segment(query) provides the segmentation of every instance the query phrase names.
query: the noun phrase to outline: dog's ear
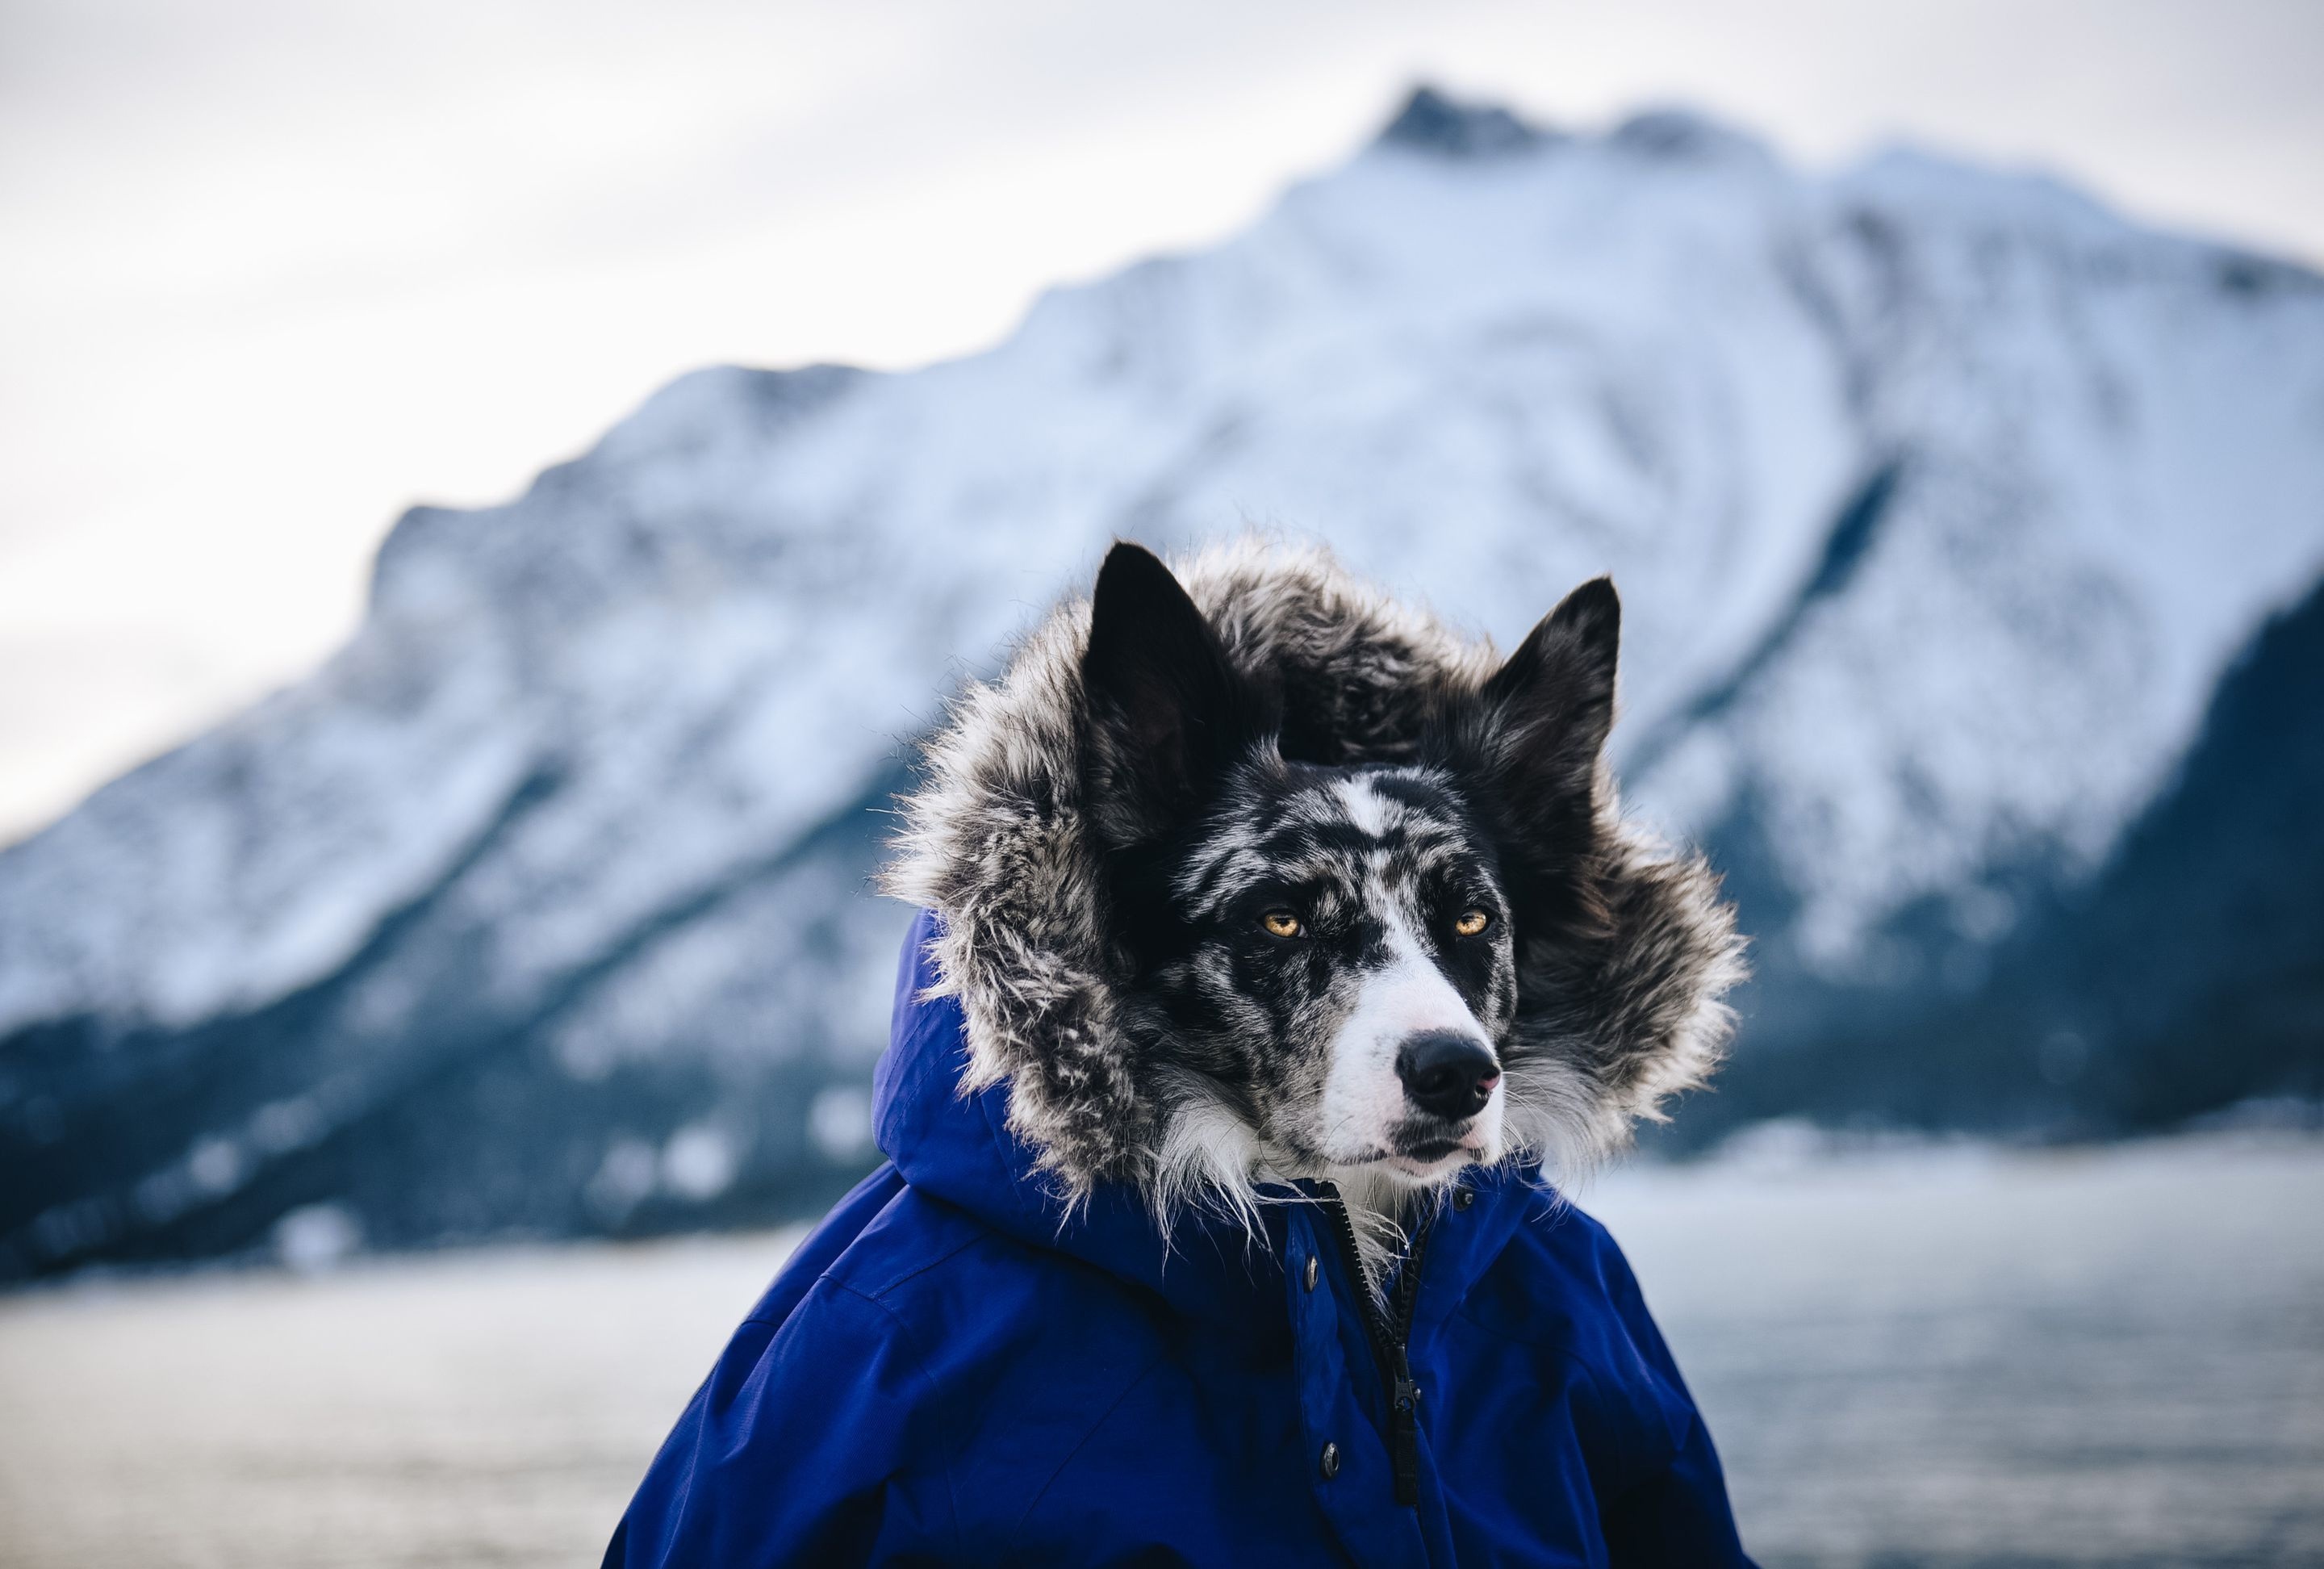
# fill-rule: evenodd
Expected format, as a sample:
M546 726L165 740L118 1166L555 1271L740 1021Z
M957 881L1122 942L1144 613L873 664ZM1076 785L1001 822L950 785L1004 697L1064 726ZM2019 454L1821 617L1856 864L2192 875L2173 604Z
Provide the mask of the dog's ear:
M1486 682L1480 693L1486 762L1519 860L1536 872L1559 873L1575 868L1594 844L1597 766L1613 720L1620 616L1619 602L1610 579L1600 577L1576 588L1537 624L1509 660Z
M1157 557L1139 546L1121 541L1110 551L1098 577L1082 675L1089 708L1090 754L1084 764L1087 797L1103 838L1115 848L1154 838L1201 809L1228 767L1259 734L1254 696L1230 661L1217 635L1177 580Z
M1519 648L1485 684L1482 696L1496 721L1505 761L1539 792L1588 784L1611 727L1619 636L1620 605L1610 578L1600 577L1578 586L1535 627Z

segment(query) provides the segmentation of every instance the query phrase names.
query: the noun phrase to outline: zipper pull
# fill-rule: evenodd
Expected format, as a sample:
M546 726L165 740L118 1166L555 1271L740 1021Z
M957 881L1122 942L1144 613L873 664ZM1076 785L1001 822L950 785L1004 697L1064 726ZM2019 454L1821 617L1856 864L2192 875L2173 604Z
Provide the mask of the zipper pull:
M1392 1454L1396 1497L1399 1506L1416 1507L1419 1501L1418 1407L1422 1389L1413 1379L1402 1348L1397 1348L1397 1373L1391 1390Z

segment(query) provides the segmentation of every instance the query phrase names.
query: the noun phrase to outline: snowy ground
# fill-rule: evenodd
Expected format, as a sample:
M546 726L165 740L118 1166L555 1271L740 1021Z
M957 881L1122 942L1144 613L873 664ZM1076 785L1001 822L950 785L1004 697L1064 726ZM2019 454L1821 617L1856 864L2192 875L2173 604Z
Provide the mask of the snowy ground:
M1778 1137L1718 1165L1618 1174L1584 1196L1625 1241L1726 1453L1747 1538L1767 1565L2282 1564L2324 1563L2324 1140L2216 1137L2088 1152L2021 1155L1968 1149L1808 1157ZM724 1335L795 1240L788 1234L655 1245L501 1251L362 1266L327 1277L218 1276L77 1288L0 1300L0 1564L41 1566L569 1564L591 1562L648 1456Z

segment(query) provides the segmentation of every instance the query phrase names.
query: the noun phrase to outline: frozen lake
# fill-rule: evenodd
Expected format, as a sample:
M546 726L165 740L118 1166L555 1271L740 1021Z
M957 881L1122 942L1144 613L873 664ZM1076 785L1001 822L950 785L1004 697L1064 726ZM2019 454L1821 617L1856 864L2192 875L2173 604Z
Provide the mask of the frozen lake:
M2222 1137L2039 1156L1964 1149L1797 1160L1766 1139L1757 1158L1618 1174L1583 1196L1625 1242L1725 1453L1748 1543L1766 1565L2310 1564L2324 1563L2324 1140ZM515 1250L364 1265L318 1278L247 1274L85 1286L0 1299L0 1564L79 1568L592 1564L653 1446L796 1234L641 1245Z

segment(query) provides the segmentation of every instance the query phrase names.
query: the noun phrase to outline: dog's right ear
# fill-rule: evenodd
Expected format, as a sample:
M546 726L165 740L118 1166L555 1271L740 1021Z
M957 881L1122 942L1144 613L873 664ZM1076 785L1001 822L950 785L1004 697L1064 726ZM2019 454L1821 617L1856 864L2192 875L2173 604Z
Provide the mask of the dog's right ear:
M1114 849L1154 839L1190 817L1209 799L1225 771L1259 734L1254 696L1229 660L1214 631L1167 568L1151 551L1120 541L1106 557L1095 586L1089 639L1081 667L1088 706L1090 748L1084 768L1085 798L1103 839Z

